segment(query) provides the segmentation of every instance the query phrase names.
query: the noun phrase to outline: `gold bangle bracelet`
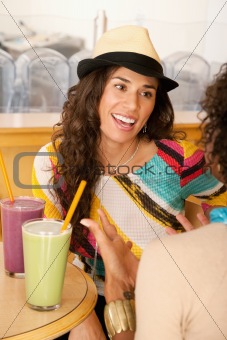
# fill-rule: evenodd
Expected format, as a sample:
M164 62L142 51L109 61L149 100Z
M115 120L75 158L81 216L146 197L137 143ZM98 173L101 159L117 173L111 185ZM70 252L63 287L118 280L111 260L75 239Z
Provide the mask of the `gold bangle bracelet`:
M104 313L104 318L109 337L111 339L117 333L128 330L135 331L136 327L135 314L135 302L132 298L131 300L116 300L111 302L105 306Z

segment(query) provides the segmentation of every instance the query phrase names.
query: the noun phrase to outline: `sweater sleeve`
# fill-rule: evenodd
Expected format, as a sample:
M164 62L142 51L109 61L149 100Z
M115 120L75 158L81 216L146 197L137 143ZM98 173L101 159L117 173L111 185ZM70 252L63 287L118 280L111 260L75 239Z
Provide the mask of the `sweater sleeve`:
M52 182L52 178L54 174L54 165L55 167L57 156L56 158L51 142L42 147L37 154L34 160L32 172L32 187L33 185L32 191L34 196L42 199L46 202L45 206L44 215L46 218L50 218L63 219L63 211L61 206L57 199L55 191L53 189Z
M224 339L227 332L227 325L226 321L227 305L226 285L227 281L226 259L227 249L226 244L227 238L226 225L219 223L213 223L189 232L155 239L145 248L140 261L136 283L136 307L137 327L135 340L180 340L184 339L191 340L219 340Z
M192 195L211 205L227 206L227 193L224 185L220 182L213 176L211 171L209 167L207 167L205 163L204 152L196 147L196 146L186 141L182 141L182 145L184 149L184 165L181 172L181 179L180 179L182 191L182 195L184 199Z

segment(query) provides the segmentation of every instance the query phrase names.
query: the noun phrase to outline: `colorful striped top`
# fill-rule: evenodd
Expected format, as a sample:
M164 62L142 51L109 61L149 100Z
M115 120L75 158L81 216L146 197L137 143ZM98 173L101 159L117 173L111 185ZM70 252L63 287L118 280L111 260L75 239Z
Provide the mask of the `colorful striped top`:
M106 213L111 223L115 225L119 233L125 241L129 240L133 242L132 250L139 259L143 249L152 239L166 235L165 227L170 226L180 231L182 227L174 216L180 212L184 212L185 199L192 195L211 205L227 206L227 196L225 188L211 173L209 169L205 167L204 153L188 141L179 141L161 140L155 142L158 150L154 157L141 168L136 168L132 173L124 174L124 167L118 169L120 174L113 176L101 176L95 189L90 213L90 217L98 221L97 209L101 207ZM65 214L53 190L49 189L47 184L54 173L56 161L52 144L50 143L41 148L34 161L33 178L33 195L42 198L46 201L45 216L49 218L64 218ZM95 240L90 233L87 239L87 246L83 248L71 244L71 250L82 255L83 257L93 259L95 252Z

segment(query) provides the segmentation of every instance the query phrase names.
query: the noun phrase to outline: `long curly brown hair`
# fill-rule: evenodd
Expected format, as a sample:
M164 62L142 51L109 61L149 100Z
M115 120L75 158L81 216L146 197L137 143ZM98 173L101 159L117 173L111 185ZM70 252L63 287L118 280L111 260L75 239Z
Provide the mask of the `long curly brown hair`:
M227 183L227 62L221 66L219 73L214 77L214 81L207 87L205 94L205 99L201 102L202 109L206 112L206 116L202 122L203 137L202 142L205 148L208 143L213 143L212 152L208 155L210 163L214 162L215 157L218 157L219 165L220 163L221 174L225 183Z
M100 130L100 120L98 110L99 104L107 81L111 75L118 67L103 67L92 72L80 80L78 84L70 88L68 92L68 99L64 104L61 122L57 123L58 128L52 136L52 142L57 153L61 155L57 165L57 172L64 180L65 185L64 190L60 187L55 189L56 194L64 210L67 211L82 179L87 181L86 187L71 221L73 227L72 244L83 245L87 234L86 229L78 222L84 217L88 217L91 205L94 189L100 175L99 169L103 166L99 160ZM145 135L141 130L137 138L144 138L149 141L154 139L157 140L165 138L170 139L176 139L173 130L174 111L168 95L160 83L156 96L156 103L154 109L147 122L147 130ZM58 180L56 175L53 179L55 186Z

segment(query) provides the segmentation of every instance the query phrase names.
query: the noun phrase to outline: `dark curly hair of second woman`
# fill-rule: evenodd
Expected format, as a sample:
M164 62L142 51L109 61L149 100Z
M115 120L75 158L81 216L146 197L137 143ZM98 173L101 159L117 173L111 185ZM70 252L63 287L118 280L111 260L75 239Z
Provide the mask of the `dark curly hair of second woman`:
M223 179L226 184L227 182L227 62L221 66L220 72L214 77L213 82L208 86L206 91L204 100L202 102L202 108L206 113L206 117L202 120L203 138L202 142L205 145L213 142L212 152L209 155L209 160L212 164L214 158L218 157L218 161L220 165L220 171Z

